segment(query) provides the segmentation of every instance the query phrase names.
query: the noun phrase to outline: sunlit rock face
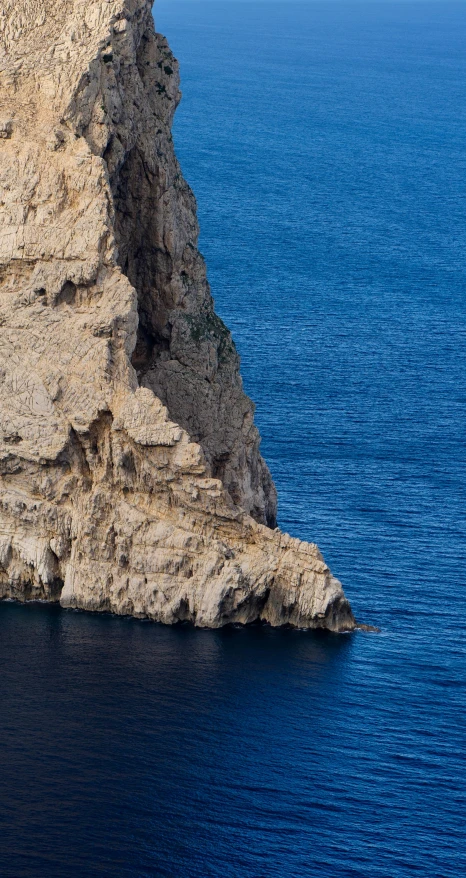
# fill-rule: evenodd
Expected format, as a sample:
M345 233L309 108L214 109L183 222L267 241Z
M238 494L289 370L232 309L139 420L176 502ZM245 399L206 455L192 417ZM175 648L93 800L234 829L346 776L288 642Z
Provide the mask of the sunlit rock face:
M0 598L60 600L64 606L134 615L170 623L183 620L210 627L262 619L272 624L350 630L356 624L339 582L331 575L317 548L276 531L276 490L260 453L253 405L243 391L238 358L230 333L214 311L203 260L197 249L198 230L194 197L183 178L174 153L170 128L179 97L178 67L163 36L156 34L149 0L5 0L0 21Z

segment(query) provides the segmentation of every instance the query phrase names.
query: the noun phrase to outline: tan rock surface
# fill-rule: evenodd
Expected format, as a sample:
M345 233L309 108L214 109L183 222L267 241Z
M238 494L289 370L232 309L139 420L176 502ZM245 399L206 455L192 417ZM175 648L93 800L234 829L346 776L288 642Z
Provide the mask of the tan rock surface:
M149 0L4 0L0 14L0 597L60 599L63 606L144 616L169 623L185 619L206 627L262 619L271 623L348 630L356 624L339 582L333 578L316 548L273 530L276 514L276 492L260 451L252 404L243 392L237 355L229 331L215 314L202 258L198 252L195 202L174 155L170 127L179 97L177 64L163 38L155 32Z

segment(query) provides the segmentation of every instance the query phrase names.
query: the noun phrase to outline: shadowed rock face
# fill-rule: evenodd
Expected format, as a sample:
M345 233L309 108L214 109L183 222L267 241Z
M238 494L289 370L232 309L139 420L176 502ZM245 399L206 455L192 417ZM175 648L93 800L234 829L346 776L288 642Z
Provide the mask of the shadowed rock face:
M332 577L317 548L275 531L276 493L267 466L261 458L253 406L242 390L238 358L230 333L214 311L203 260L197 249L198 231L194 197L183 178L173 150L170 128L179 97L178 68L164 38L155 33L150 1L131 0L5 0L0 17L0 597L60 599L64 606L129 614L172 623L182 619L210 627L262 619L272 624L350 630L356 624L339 582Z

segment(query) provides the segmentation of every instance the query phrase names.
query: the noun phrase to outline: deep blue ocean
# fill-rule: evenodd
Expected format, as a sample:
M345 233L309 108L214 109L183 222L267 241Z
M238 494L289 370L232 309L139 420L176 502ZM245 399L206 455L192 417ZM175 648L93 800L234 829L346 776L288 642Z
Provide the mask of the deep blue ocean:
M466 3L218 2L159 0L155 18L182 64L183 99L173 132L182 167L198 198L202 244L218 311L232 329L241 356L245 388L255 400L264 453L279 489L281 527L297 536L317 541L362 621L380 626L381 634L328 635L254 628L210 632L65 611L43 605L0 604L0 875L4 878L154 878L462 878L466 873L466 272Z

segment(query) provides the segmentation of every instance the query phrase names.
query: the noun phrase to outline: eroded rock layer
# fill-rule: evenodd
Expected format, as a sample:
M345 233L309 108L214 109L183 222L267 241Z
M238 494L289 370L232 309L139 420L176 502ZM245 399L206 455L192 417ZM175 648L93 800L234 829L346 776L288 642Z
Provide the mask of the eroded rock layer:
M332 577L317 548L275 531L276 493L268 470L260 455L252 404L242 390L238 357L229 331L215 313L203 261L197 249L198 229L193 195L183 178L174 153L170 128L179 97L178 67L164 38L155 32L149 0L4 0L0 27L0 597L60 600L64 606L137 615L170 623L184 619L206 627L262 619L271 623L348 630L356 624L339 582Z

